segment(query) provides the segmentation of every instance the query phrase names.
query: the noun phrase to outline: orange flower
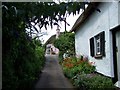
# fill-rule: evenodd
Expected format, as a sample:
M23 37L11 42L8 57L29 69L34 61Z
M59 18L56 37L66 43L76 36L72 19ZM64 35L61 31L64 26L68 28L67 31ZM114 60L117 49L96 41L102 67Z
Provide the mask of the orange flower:
M85 62L81 60L77 62L77 65L82 63Z
M67 63L66 62L65 67L70 68L72 68L74 65L71 63Z

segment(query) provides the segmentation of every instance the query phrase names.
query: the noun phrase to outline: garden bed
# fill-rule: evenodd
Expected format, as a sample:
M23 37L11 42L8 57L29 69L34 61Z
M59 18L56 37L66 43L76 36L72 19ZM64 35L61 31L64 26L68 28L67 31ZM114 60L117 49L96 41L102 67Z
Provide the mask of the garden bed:
M94 88L94 90L98 89L102 89L102 90L106 89L115 90L116 89L112 82L113 81L109 78L96 73L94 74L82 74L76 75L73 79L72 77L73 82L72 80L73 85L77 87L78 88L83 88L87 90L93 90Z
M89 60L83 58L79 58L73 57L71 58L67 58L63 60L61 64L63 69L64 74L72 83L75 87L81 90L81 89L88 90L93 90L100 89L105 90L103 89L117 90L113 83L112 84L112 79L108 77L101 75L95 72L95 66L94 66L89 62L88 62Z

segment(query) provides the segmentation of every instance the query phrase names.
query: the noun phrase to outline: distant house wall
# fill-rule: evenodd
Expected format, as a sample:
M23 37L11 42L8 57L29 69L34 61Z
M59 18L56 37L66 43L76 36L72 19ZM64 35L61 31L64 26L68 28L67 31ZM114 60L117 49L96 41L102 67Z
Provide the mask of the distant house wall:
M46 47L46 55L49 54L54 54L58 55L59 53L59 49L57 48L52 44L47 44Z
M89 56L90 61L95 62L96 67L97 71L98 72L103 74L107 76L114 77L113 70L112 52L111 47L112 47L110 43L112 43L112 35L110 31L110 29L114 28L115 27L119 24L118 21L119 20L118 17L118 6L120 6L120 5L117 4L119 3L113 2L115 3L109 2L110 3L106 2L107 3L102 3L97 7L99 8L101 12L95 11L96 12L92 12L94 13L88 17L86 21L84 21L84 23L77 29L75 33L76 33L75 36L75 43L76 53L77 55L81 55L81 54ZM106 56L101 59L97 59L93 57L90 56L90 43L89 41L91 37L93 37L99 33L103 31L105 31L105 52ZM119 12L120 14L120 11Z

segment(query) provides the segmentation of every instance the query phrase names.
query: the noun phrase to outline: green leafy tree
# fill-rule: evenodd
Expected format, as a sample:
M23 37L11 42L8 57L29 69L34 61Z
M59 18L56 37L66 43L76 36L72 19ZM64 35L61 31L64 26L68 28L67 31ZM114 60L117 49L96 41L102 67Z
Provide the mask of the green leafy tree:
M70 16L71 12L74 16L75 15L80 12L80 9L85 9L85 4L89 4L86 2L69 2L67 3L63 2L59 4L57 4L54 2L26 2L22 3L18 2L20 3L14 2L11 2L7 3L1 3L4 5L2 6L3 12L3 16L8 17L8 12L10 12L11 16L11 19L13 19L12 17L17 18L15 17L19 17L19 20L15 21L18 22L20 19L19 25L24 25L26 26L24 27L30 28L32 31L31 27L32 27L38 32L39 32L35 27L36 23L37 24L39 23L40 30L43 26L47 29L47 26L50 25L51 25L52 28L54 24L55 25L59 25L58 24L59 21L63 21L65 22L66 13L68 13ZM31 22L34 22L35 24L35 25L32 25ZM20 27L22 26L18 26Z
M55 47L57 47L60 51L60 58L62 58L64 53L68 53L70 56L74 56L75 54L75 35L76 34L67 32L61 35L60 36L57 40L56 39L54 43Z

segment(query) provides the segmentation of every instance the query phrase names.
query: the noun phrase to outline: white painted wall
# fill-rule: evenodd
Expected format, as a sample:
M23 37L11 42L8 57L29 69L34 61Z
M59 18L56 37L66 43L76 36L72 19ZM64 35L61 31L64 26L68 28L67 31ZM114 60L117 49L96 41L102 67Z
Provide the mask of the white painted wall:
M120 1L118 4L118 14L119 12L118 17L120 17ZM120 25L120 18L118 18L118 21Z
M98 7L101 11L100 13L97 11L96 11L90 16L89 17L85 22L84 24L79 27L75 35L75 43L76 53L77 55L81 55L81 54L89 56L90 61L95 62L96 67L97 71L98 72L103 74L107 76L113 77L114 76L113 71L113 62L111 48L112 48L110 43L112 43L111 39L112 37L112 33L111 35L110 29L111 29L118 25L118 3L114 2L108 2L100 4L100 6ZM98 34L103 31L105 31L105 40L106 40L105 44L105 48L106 56L104 58L100 59L96 59L90 56L90 46L89 39L94 36Z

